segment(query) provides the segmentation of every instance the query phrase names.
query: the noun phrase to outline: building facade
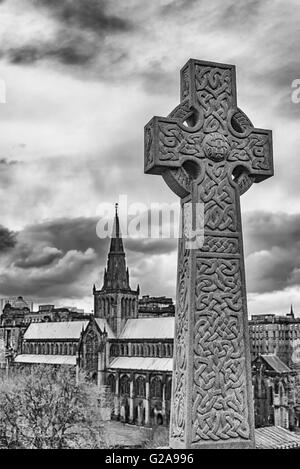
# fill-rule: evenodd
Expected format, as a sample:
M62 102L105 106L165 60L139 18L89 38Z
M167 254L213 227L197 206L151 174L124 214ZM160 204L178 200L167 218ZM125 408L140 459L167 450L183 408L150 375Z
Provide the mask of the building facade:
M273 425L288 429L291 428L299 427L299 416L297 411L295 387L295 382L296 372L293 371L286 365L273 353L268 355L261 355L252 362L252 373L253 391L255 415L255 427L273 426Z

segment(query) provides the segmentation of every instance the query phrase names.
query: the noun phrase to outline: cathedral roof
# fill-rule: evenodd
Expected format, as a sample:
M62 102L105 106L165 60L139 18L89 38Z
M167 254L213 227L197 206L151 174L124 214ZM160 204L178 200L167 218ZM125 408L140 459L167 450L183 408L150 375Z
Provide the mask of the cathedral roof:
M291 369L283 362L281 361L279 357L274 354L262 354L261 357L267 364L270 367L276 372L279 373L291 373Z
M95 321L98 325L101 331L101 332L105 332L103 331L106 330L108 339L115 338L115 335L109 325L106 319L100 318L95 318Z
M167 371L172 372L173 368L173 358L144 357L116 357L111 363L108 368L111 369L136 370L155 371Z
M174 333L175 317L168 317L158 318L153 318L129 319L126 323L124 328L120 336L120 339L174 339Z
M24 335L24 340L46 339L50 340L63 339L79 339L82 331L85 330L89 322L89 321L67 321L65 322L55 322L35 323L31 323L27 329Z
M255 435L256 449L285 449L300 448L300 436L297 434L281 427L275 426L271 426L269 427L263 427L255 429Z
M39 364L60 365L67 365L76 366L76 355L51 355L29 354L21 354L16 356L14 361L17 363Z

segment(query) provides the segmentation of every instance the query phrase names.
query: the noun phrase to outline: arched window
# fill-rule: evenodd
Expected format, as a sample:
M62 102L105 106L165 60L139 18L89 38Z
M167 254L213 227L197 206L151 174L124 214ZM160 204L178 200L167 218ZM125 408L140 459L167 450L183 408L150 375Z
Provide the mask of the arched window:
M161 377L155 376L151 379L150 384L150 394L151 398L157 398L161 399L162 397L162 382L160 378Z
M123 375L120 380L120 393L124 395L125 394L130 394L130 379L128 375Z
M144 398L146 395L146 382L144 377L142 376L138 376L135 382L135 393L137 397Z
M166 400L171 400L171 395L172 383L172 379L169 379L166 384Z
M109 374L107 380L107 384L110 388L111 393L115 394L115 376L113 374Z

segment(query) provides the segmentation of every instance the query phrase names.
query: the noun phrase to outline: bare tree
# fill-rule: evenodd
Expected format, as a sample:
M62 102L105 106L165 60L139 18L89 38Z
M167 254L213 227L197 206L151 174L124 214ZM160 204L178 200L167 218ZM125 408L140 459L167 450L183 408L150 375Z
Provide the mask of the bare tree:
M10 448L14 447L19 448L53 449L68 448L99 448L104 446L102 435L103 425L101 421L100 406L100 397L97 387L87 382L83 379L79 379L79 384L75 383L74 375L68 367L56 369L46 366L37 366L20 372L9 379L0 383L0 438L2 447Z

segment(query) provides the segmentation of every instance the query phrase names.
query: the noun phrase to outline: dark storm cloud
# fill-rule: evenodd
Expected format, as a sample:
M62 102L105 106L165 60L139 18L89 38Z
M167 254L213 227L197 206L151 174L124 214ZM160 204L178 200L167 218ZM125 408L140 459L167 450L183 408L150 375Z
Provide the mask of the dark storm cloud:
M6 251L12 248L16 245L16 237L15 233L0 225L0 253L4 251Z
M0 282L0 291L2 295L20 294L34 296L40 298L47 298L52 296L58 299L68 297L79 298L90 292L93 282L98 274L106 252L107 241L103 243L96 235L96 220L92 218L80 218L76 219L62 219L26 227L17 234L17 241L1 267Z
M43 8L46 14L48 13L53 15L56 19L64 25L71 27L75 27L90 30L99 35L102 36L104 32L112 32L112 33L131 30L133 27L132 23L128 20L108 13L109 0L32 0L32 3L38 8Z
M46 17L52 17L56 23L56 32L54 38L42 41L40 38L32 39L27 43L13 47L4 46L0 54L6 57L11 63L28 65L44 60L51 60L59 62L67 66L72 66L89 64L102 52L111 53L113 61L117 55L119 61L125 54L121 51L114 51L104 44L105 38L109 35L125 33L132 31L134 27L130 20L107 13L109 2L101 0L56 0L52 1L38 0L30 0L34 7Z
M295 214L252 212L245 215L244 227L245 239L245 247L247 278L248 292L262 293L280 290L299 284L300 260L300 214Z
M11 48L7 52L8 59L11 63L27 65L42 60L49 59L56 60L65 65L83 65L88 63L98 54L98 50L94 46L84 39L80 38L80 39L65 37L64 34L60 34L63 36L62 40L57 39L51 43L38 43L34 45L26 45L22 47Z
M17 236L17 243L13 244L5 263L1 264L0 285L0 291L2 295L27 295L42 299L51 297L55 299L66 298L80 298L90 294L93 283L101 284L103 272L106 263L110 240L98 238L96 232L97 218L80 218L72 219L60 219L25 227ZM140 261L147 254L148 259L154 256L173 252L176 248L176 240L124 239L125 246L129 268L134 273L135 263ZM14 238L9 238L8 231L3 228L2 232L3 246L9 246Z
M48 266L58 259L62 258L62 252L54 248L49 247L45 247L43 250L36 253L32 253L29 249L27 252L27 256L23 250L24 257L23 259L17 260L14 264L14 266L19 267L25 269L29 269L35 267L39 267L37 268Z

